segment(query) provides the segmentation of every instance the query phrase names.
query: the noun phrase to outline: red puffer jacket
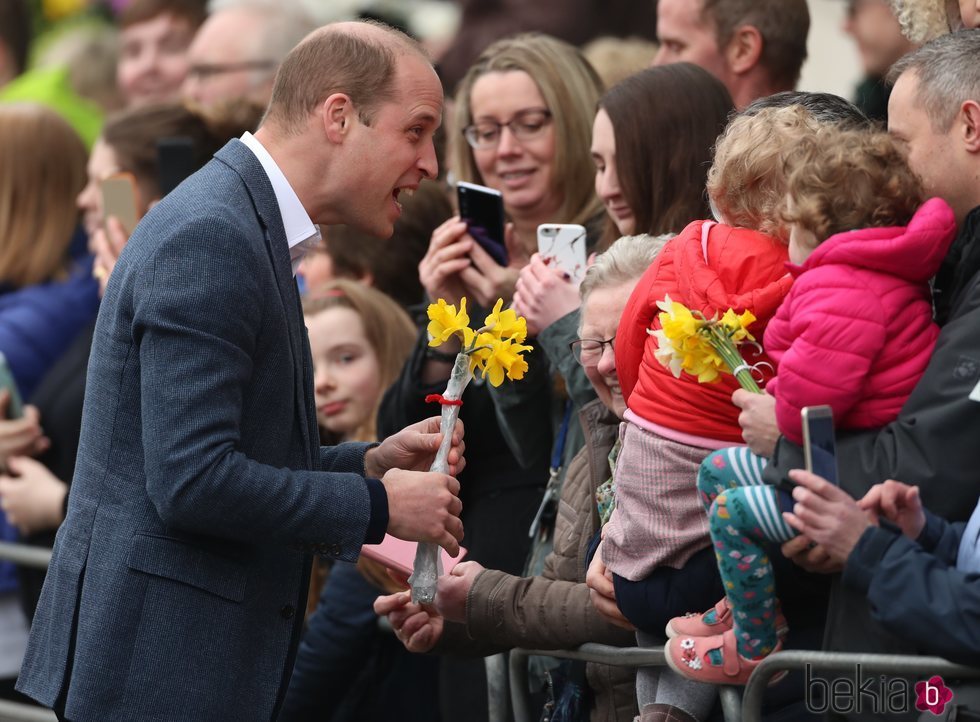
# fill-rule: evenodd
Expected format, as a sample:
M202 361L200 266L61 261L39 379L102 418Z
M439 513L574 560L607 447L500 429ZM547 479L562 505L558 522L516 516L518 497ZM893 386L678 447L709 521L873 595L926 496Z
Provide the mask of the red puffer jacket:
M657 304L666 296L710 318L731 308L738 312L750 310L759 320L749 329L760 343L763 330L790 288L792 280L786 269L787 246L777 239L759 232L703 221L694 221L667 244L636 286L624 310L616 338L616 359L618 378L629 409L644 420L682 433L725 442L742 443L741 431L737 421L739 409L731 403L731 395L739 386L735 378L725 373L717 383L702 384L685 372L678 379L656 360L657 340L646 331L660 329ZM769 360L748 350L745 355L749 363Z

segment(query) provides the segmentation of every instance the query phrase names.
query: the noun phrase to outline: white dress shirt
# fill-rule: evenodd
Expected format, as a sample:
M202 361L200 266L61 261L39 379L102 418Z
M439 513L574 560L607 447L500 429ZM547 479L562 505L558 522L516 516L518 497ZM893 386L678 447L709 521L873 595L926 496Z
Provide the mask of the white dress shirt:
M259 161L271 183L283 223L288 244L292 263L292 272L295 276L300 263L307 251L320 244L321 236L319 229L312 221L282 171L265 148L251 133L246 131L241 138L242 142L252 151Z

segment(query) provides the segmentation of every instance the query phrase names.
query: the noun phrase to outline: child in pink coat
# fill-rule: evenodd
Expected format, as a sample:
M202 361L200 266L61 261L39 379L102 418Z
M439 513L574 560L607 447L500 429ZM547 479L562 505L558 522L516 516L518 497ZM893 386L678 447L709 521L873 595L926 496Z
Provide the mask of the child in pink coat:
M885 134L827 128L804 140L792 161L785 218L790 227L789 256L795 283L766 330L764 346L777 365L777 376L767 387L775 397L779 431L797 444L802 442L800 412L804 406L830 404L839 429L879 428L893 420L927 366L939 330L933 322L929 279L936 273L956 232L954 213L944 201L935 198L922 203L921 187L895 142ZM744 684L759 661L780 646L779 637L786 630L774 592L773 571L762 543L784 542L797 534L782 517L776 488L761 483L765 460L740 447L715 451L702 463L697 484L709 516L709 526L727 596L708 612L675 618L667 626L666 660L671 667L688 678L716 684Z

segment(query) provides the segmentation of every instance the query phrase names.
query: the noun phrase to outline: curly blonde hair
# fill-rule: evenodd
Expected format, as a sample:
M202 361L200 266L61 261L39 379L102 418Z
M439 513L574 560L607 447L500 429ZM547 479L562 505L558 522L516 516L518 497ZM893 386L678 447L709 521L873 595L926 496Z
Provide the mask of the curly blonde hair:
M946 0L890 0L893 11L900 24L903 34L911 41L915 43L924 43L941 35L948 33L953 25L949 16ZM957 16L956 23L960 22Z
M792 202L785 207L781 215L786 224L795 224L813 233L819 243L835 234L855 229L907 225L924 198L921 182L908 166L906 155L894 139L886 133L825 127L801 140L788 159L787 192Z
M740 114L733 119L717 142L714 161L708 173L707 193L727 224L762 231L787 242L788 234L782 219L782 211L785 204L787 158L794 146L815 132L822 125L811 114L796 106L778 108L766 108L754 114Z

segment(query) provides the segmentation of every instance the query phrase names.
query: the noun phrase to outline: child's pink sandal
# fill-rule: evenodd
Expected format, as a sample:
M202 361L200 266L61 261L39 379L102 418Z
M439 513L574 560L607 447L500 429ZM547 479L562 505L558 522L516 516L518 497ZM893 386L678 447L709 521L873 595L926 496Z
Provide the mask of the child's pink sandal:
M670 668L685 677L696 681L719 685L745 685L754 670L765 657L753 660L741 656L737 650L737 644L734 631L728 630L722 634L705 637L682 636L669 639L664 649L667 663ZM714 664L708 655L716 650L720 655L720 664ZM770 684L780 681L785 673L775 675ZM781 650L781 641L778 640L773 652Z
M732 612L726 595L712 609L702 613L688 613L682 616L671 619L668 623L665 631L668 638L683 636L700 637L707 637L721 634L733 628ZM777 636L781 639L785 637L788 632L788 624L781 612L777 609L775 620Z

